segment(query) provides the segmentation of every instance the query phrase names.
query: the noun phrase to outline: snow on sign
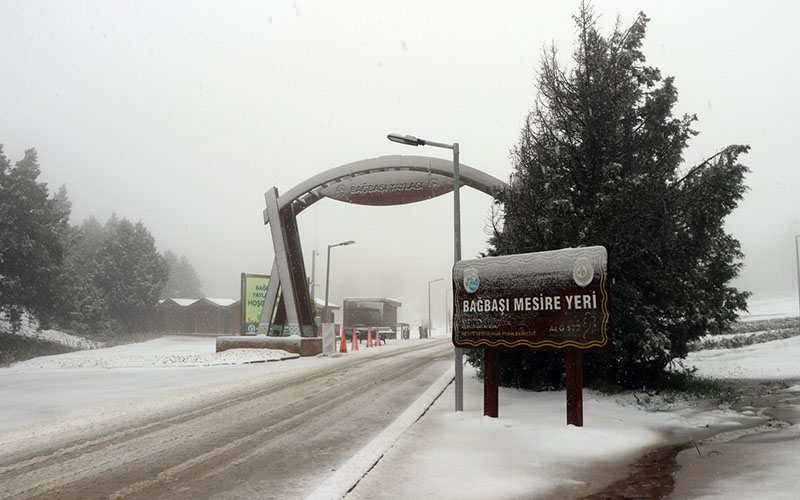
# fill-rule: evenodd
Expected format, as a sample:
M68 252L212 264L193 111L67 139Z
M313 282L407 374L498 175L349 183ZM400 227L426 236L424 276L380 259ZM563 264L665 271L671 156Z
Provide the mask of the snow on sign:
M609 345L609 302L607 266L607 250L601 246L588 247L459 261L453 268L454 310L453 344L461 348L490 347L545 349L603 349Z

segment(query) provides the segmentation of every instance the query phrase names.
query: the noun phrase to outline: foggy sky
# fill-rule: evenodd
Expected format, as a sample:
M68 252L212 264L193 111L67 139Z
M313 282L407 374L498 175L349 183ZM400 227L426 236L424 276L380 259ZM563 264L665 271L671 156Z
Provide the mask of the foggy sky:
M28 2L0 0L0 140L10 161L18 161L27 147L38 148L43 180L54 190L66 183L73 206L73 225L92 215L103 223L112 213L146 224L160 249L186 255L199 272L207 296L238 298L240 272L268 273L273 259L271 239L262 222L263 192L275 185L282 193L311 176L343 164L387 154L424 155L451 159L451 151L429 147L415 148L387 142L386 133L395 132L447 143L460 142L462 162L506 181L512 169L509 155L535 97L540 54L552 42L559 48L562 62L570 62L578 2L372 2L368 1L168 2ZM746 252L745 267L737 284L763 298L796 295L794 236L800 233L797 161L793 155L797 132L800 45L794 24L800 11L796 2L596 1L595 8L608 35L618 15L627 26L641 9L651 18L643 50L649 63L674 78L680 95L675 114L697 113L699 134L685 154L686 169L733 143L751 144L751 152L740 159L753 170L746 180L751 190L726 224ZM396 207L362 207L324 199L298 217L308 274L312 274L312 249L319 250L315 268L318 297L324 297L326 245L352 239L356 244L331 250L330 301L347 296L391 296L404 302L399 319L415 324L427 316L427 281L446 277L431 285L434 322L442 323L453 258L452 194L431 201ZM467 188L462 191L463 258L474 258L485 249L491 199Z

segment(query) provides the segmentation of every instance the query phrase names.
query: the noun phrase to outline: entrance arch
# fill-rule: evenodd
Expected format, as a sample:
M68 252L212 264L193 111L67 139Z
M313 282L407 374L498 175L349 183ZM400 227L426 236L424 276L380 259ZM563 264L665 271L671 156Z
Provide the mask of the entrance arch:
M390 155L361 160L330 169L305 180L282 195L273 187L265 193L266 207L263 212L264 223L270 227L275 257L261 316L262 321L257 332L268 334L288 326L289 333L307 337L317 337L314 321L296 218L299 213L323 198L329 198L348 203L367 205L401 205L430 199L453 191L453 161L425 156ZM493 195L507 186L504 182L475 168L459 164L459 184ZM272 315L277 307L286 313L278 316Z

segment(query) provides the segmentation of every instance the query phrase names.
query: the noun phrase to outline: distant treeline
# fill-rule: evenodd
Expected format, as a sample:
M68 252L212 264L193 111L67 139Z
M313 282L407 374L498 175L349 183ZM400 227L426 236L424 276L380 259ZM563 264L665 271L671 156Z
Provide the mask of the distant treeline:
M28 149L23 158L12 166L0 146L0 294L0 310L10 323L12 330L19 328L23 314L28 313L38 319L42 328L56 328L79 334L108 335L117 332L131 333L147 329L151 312L165 292L175 296L200 297L200 280L186 257L179 258L169 251L162 255L157 251L153 236L141 222L134 223L113 213L103 225L92 216L75 227L69 223L71 205L64 185L52 196L46 184L38 181L40 171L36 149Z

